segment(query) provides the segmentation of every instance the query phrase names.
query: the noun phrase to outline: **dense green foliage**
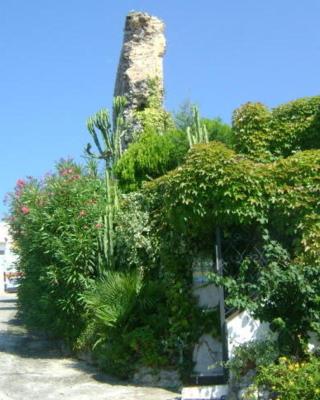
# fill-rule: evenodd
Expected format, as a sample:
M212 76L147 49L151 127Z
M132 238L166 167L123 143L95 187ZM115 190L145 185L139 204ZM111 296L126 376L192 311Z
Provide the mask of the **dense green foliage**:
M93 171L83 171L72 162L61 162L57 167L57 171L54 175L48 176L42 181L32 179L28 181L19 180L11 204L12 209L11 228L20 259L19 268L23 275L19 291L19 304L25 320L29 326L36 326L46 330L52 334L64 337L72 342L79 334L84 326L83 311L85 306L80 296L86 289L90 280L97 276L97 260L95 256L99 226L99 219L102 212L105 194L103 186Z
M315 97L299 99L280 106L270 111L262 103L247 103L235 111L233 117L233 127L236 143L236 149L240 152L247 154L252 158L264 161L269 161L278 157L285 157L301 150L320 148L320 96Z
M273 392L273 397L282 400L295 400L299 399L304 400L315 400L320 398L320 359L316 357L311 357L309 361L299 362L296 360L283 357L278 364L270 364L261 368L256 379L257 386L267 388L271 394Z
M228 147L233 148L234 146L234 135L230 125L229 125L225 123L219 118L210 119L208 118L202 118L202 122L206 127L208 134L209 141L218 141L223 143L227 145Z
M234 142L235 140L233 132L230 126L222 121L220 118L215 118L211 119L207 118L201 118L201 122L206 128L207 133L209 141L219 141L226 144L227 146L232 147L234 146ZM180 107L179 111L174 114L174 121L177 128L182 131L187 131L187 127L192 127L195 121L194 110L198 108L190 102L186 102Z
M20 258L20 269L24 275L19 292L20 309L28 325L40 327L68 340L77 348L94 350L102 367L121 376L128 376L139 366L176 367L187 377L192 369L192 350L203 332L219 337L217 311L201 312L193 292L193 264L202 257L211 257L216 227L221 229L223 240L235 245L244 256L236 262L223 252L226 269L224 277L212 273L212 281L226 288L228 306L251 310L259 319L269 322L278 335L279 352L301 360L307 358L306 345L310 331L320 333L320 201L319 97L298 100L270 111L261 104L248 104L235 111L232 130L220 121L200 119L199 115L180 115L180 122L189 121L181 130L168 129L166 114L160 113L157 90L145 108L139 110L143 131L123 154L120 150L111 159L107 154L109 136L116 135L119 146L122 129L112 128L105 113L97 114L91 122L90 131L98 151L95 155L89 146L87 154L106 161L107 174L100 178L93 166L85 172L72 163L59 164L56 174L42 181L19 181L11 202L12 214L11 227ZM266 358L259 350L261 371L267 371ZM187 127L193 139L188 144ZM232 243L234 230L238 239ZM100 134L106 146L102 148Z
M228 360L226 364L230 372L231 378L235 385L241 380L241 378L254 369L259 369L266 367L275 362L278 358L279 354L277 346L275 346L274 340L270 338L265 340L257 341L249 341L239 345L236 347L232 359Z
M189 148L187 138L184 132L172 130L160 135L155 130L144 132L129 148L118 162L115 168L115 172L123 188L129 190L137 189L143 181L149 180L158 177L175 168L181 163Z
M195 146L182 166L163 177L150 183L145 190L159 200L154 203L158 223L167 223L176 234L183 232L198 237L198 247L211 245L204 238L212 238L215 227L220 225L227 233L230 228L253 225L260 226L260 246L265 258L262 266L249 259L244 261L233 275L222 278L215 276L215 283L224 284L230 293L229 304L240 308L251 307L261 319L271 322L277 319L283 321L282 331L287 333L287 351L301 351L299 343L308 339L308 330L318 330L320 319L318 295L319 269L318 246L319 230L320 150L300 152L290 157L267 165L251 161L216 142ZM287 307L283 306L289 295L291 300ZM250 297L252 292L256 293L254 302ZM289 310L295 310L294 318ZM292 343L290 348L289 336Z

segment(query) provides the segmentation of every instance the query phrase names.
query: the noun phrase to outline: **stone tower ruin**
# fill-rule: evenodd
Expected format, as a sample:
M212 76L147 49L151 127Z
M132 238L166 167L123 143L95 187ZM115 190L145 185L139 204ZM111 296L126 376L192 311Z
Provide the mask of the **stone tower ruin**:
M130 12L126 18L123 44L119 62L115 85L114 96L123 96L127 98L127 103L125 113L125 119L133 124L132 115L135 110L143 110L147 102L148 94L148 84L151 79L157 79L161 100L163 100L163 60L166 44L164 33L164 23L159 19L146 13L138 12ZM133 127L130 134L129 130L123 141L124 148L132 141L132 131Z

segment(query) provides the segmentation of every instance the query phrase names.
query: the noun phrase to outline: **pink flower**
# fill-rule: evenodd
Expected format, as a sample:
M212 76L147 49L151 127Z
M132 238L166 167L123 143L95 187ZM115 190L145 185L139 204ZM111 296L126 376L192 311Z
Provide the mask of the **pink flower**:
M104 226L100 223L98 223L94 226L98 229L99 229L103 227Z
M87 213L83 210L82 209L79 213L79 216L85 216L86 214Z
M67 168L60 170L60 174L61 176L65 176L69 175L73 173L73 168Z
M21 207L21 212L25 215L29 213L30 211L30 209L28 207L24 206Z
M61 176L65 176L68 175L68 171L69 170L65 169L61 171L60 174Z
M26 182L22 179L18 179L16 183L17 188L22 189L26 184Z

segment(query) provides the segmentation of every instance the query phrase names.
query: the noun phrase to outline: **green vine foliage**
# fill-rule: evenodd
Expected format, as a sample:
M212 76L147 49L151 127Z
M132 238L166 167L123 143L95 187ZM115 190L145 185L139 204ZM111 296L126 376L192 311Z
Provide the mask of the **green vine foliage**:
M154 192L161 198L163 205L159 214L164 217L174 225L182 229L198 231L225 221L241 223L252 221L263 215L267 207L264 188L269 172L266 168L255 169L255 163L236 153L219 142L211 142L207 144L195 145L188 155L184 164L166 175L148 184L144 190Z
M146 185L145 191L155 193L155 196L161 196L162 208L159 214L176 227L197 229L201 230L205 226L214 226L218 224L249 224L255 221L267 222L269 216L276 217L292 230L296 232L299 228L299 224L310 214L315 214L319 213L320 167L320 150L310 150L297 153L290 157L269 164L257 163L237 154L219 142L212 142L206 145L196 145L188 155L184 164L166 175Z
M271 161L276 158L289 156L297 151L309 149L320 148L320 96L314 96L316 97L304 98L293 101L270 110L261 103L247 103L235 111L233 117L233 129L235 137L237 151L247 154L254 159L264 161Z
M166 175L147 184L144 190L151 200L152 214L159 225L167 226L167 230L172 230L172 235L184 234L189 247L196 241L199 250L208 247L212 241L213 233L217 225L227 231L236 227L241 235L241 227L258 226L260 230L260 240L261 252L264 256L264 261L261 265L246 259L232 274L223 278L215 276L214 283L225 286L230 294L229 304L241 309L247 308L253 310L259 318L270 322L282 321L283 325L274 325L280 334L279 339L283 353L301 356L310 330L318 332L320 320L318 297L319 266L320 162L320 150L305 150L267 164L257 162L236 153L221 143L212 142L208 144L195 145L186 158L185 163ZM294 315L283 305L289 297L290 310L296 310ZM273 245L273 238L277 240L280 245ZM255 292L254 303L250 298ZM281 258L283 254L287 254L285 259Z

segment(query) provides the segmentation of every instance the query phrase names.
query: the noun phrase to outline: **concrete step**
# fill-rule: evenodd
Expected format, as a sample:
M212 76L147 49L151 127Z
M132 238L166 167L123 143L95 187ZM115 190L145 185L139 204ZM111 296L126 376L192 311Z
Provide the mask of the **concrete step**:
M229 392L228 385L215 385L213 386L201 386L185 387L182 389L182 393L181 400L226 400Z

